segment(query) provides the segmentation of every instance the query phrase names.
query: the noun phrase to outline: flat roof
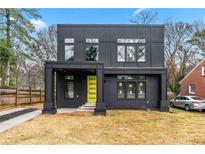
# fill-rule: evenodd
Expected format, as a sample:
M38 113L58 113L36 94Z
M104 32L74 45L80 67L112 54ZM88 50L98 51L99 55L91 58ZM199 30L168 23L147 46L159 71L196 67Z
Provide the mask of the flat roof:
M164 24L57 24L57 26L64 27L159 27L164 28Z

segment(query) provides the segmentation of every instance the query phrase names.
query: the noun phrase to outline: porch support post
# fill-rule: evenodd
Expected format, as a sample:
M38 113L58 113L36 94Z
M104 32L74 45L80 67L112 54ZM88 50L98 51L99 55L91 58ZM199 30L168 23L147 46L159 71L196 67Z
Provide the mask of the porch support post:
M51 67L46 67L46 64L45 66L45 100L42 112L44 114L52 114L56 113L57 109L56 108L55 101L54 97L55 99L55 89L54 84L55 78L54 71L52 67L50 68Z
M160 85L161 83L161 89L160 87L161 91L161 95L160 106L160 111L163 112L168 112L169 110L167 99L167 78L166 73L162 73L161 76L161 80Z
M104 66L102 65L97 65L96 73L97 75L97 99L95 111L96 114L100 114L105 115L106 113L106 104L104 102L104 94L103 96L104 88Z

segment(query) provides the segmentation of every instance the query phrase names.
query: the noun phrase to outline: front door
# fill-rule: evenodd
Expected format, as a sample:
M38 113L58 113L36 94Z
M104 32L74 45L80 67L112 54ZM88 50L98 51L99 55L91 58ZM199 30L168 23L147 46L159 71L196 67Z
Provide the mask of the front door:
M94 75L88 75L87 78L87 102L90 103L96 103L97 99L97 91L96 87L97 89L96 76Z

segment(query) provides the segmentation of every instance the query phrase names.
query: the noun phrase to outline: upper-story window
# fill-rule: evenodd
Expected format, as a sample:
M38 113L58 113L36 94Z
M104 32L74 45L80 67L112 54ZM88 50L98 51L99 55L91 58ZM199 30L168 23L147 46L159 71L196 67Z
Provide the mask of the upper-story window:
M65 61L73 61L74 59L74 38L66 38L64 39L65 47L64 45L65 49L64 47L65 51Z
M99 47L98 42L99 44L99 39L95 38L86 38L86 60L89 61L97 61L99 58Z
M145 62L145 47L144 42L145 44L145 39L117 39L117 43L119 44L117 47L117 61L120 62Z
M205 66L202 66L202 76L205 76Z
M146 43L145 39L126 39L118 38L117 41L117 43Z

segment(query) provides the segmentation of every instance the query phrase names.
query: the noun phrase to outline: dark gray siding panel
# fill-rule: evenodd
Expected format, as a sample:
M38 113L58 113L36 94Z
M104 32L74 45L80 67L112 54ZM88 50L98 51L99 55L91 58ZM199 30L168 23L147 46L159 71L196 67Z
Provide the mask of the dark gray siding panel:
M146 42L150 42L150 38L151 34L150 29L149 27L139 27L141 28L137 28L137 37L140 38L145 38L146 40Z
M110 50L110 43L100 43L99 48L99 61L103 61L104 63L104 65L105 67L110 66L110 62L111 61L110 57L111 59L110 55L111 51Z
M151 61L152 63L152 67L160 67L164 66L164 53L163 55L164 51L164 47L163 43L152 43L151 46L151 51L152 57Z
M151 30L151 41L154 42L159 42L163 43L164 39L164 29L162 28L156 28L152 27Z
M147 86L146 91L147 99L148 103L147 101L147 107L159 107L160 97L160 85L159 87L160 76L154 75L150 75L152 76L147 76Z

